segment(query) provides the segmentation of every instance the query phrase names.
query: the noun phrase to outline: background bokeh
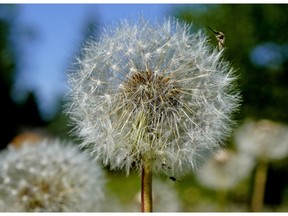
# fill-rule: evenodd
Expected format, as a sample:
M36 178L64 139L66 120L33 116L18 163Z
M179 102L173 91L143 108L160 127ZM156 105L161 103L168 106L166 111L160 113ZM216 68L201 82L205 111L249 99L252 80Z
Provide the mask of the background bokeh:
M5 149L12 140L19 142L33 138L31 134L44 135L76 140L69 132L71 130L67 116L63 112L64 96L67 91L66 78L83 43L90 36L97 38L106 25L115 24L122 18L137 20L140 14L152 20L174 17L186 22L193 23L195 30L202 29L207 32L213 46L217 46L217 42L213 32L209 30L208 26L225 34L225 42L226 48L225 57L237 69L238 81L238 87L242 93L243 100L241 109L236 115L237 124L235 131L248 119L257 121L263 119L267 119L284 125L288 124L288 35L288 5L258 4L221 4L215 5L205 4L201 5L155 4L116 5L110 4L45 5L19 4L8 5L0 4L0 114L1 124L0 149ZM159 176L163 181L167 181L174 190L180 204L174 209L180 211L250 211L256 168L253 168L242 181L224 191L210 188L200 183L194 173L174 182ZM263 211L288 211L288 156L281 159L269 161L267 171ZM140 179L137 172L128 177L122 172L111 172L106 170L109 181L108 185L111 196L118 202L110 211L135 211L134 207L128 206L134 203L140 187ZM237 153L233 132L225 147Z

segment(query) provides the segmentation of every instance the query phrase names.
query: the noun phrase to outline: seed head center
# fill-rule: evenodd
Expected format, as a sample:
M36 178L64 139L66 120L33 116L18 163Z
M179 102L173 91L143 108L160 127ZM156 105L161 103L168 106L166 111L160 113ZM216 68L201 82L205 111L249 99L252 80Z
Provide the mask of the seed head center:
M137 71L130 75L124 85L123 89L127 98L134 103L138 107L143 107L149 109L156 110L163 109L168 107L177 106L178 102L180 90L175 83L171 78L171 76L166 76L162 74L156 74L150 70L145 71Z

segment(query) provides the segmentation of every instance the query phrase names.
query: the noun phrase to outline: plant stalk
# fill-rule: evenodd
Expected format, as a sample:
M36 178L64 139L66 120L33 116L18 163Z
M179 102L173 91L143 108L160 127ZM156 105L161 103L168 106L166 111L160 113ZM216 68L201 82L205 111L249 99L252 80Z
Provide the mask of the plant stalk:
M152 171L151 164L149 163L145 163L147 164L144 164L142 169L141 184L141 211L144 212L152 212Z
M253 212L257 212L261 211L263 204L265 191L265 187L267 178L267 171L268 165L266 160L262 159L263 160L260 160L256 168L255 178L254 182L254 186L252 198L251 211Z
M228 191L223 189L221 190L219 190L218 193L218 211L221 212L225 212L227 209L226 210L227 204Z

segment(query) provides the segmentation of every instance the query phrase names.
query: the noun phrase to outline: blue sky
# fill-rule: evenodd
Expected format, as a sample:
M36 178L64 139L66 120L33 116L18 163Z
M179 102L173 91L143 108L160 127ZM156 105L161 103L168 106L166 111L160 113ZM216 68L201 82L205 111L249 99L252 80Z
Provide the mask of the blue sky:
M180 5L158 4L87 4L23 4L19 5L19 19L23 27L27 26L35 31L36 35L36 40L27 40L22 44L23 54L23 68L20 73L16 82L16 94L30 90L35 91L36 93L40 108L44 116L48 117L54 114L58 99L61 98L67 89L66 82L66 72L68 67L72 62L78 47L83 39L84 22L89 14L93 14L97 18L100 23L100 28L110 24L116 23L123 18L132 19L136 20L140 12L146 17L150 19L162 19L169 16L169 12L175 7Z

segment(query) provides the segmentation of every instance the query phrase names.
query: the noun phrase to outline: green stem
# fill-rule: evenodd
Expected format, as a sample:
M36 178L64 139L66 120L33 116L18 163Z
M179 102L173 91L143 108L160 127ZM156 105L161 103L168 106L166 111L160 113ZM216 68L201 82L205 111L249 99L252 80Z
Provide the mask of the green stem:
M221 212L225 212L226 210L227 198L228 192L225 190L219 190L218 193L218 211Z
M263 204L265 191L265 187L267 178L267 161L262 159L263 160L260 160L256 168L255 178L254 183L254 187L252 197L251 211L253 212L257 212L261 211Z
M141 186L141 211L144 212L152 212L152 171L151 166L148 162L148 164L144 164L142 170L142 174L141 181L142 179Z

